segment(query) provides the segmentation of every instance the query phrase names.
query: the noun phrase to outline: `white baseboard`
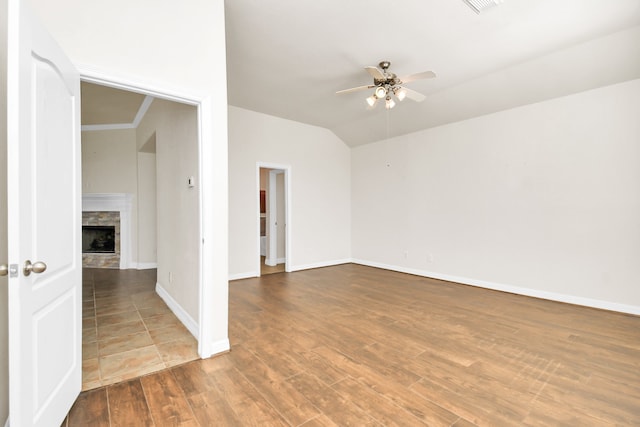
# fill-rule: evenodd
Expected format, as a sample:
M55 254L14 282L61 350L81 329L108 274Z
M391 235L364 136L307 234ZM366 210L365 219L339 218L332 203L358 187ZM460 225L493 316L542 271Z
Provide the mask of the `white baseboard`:
M353 262L352 259L342 259L340 260L335 260L319 262L302 265L298 265L290 267L290 272L318 268L327 267L332 266L349 263Z
M212 356L218 354L226 352L230 350L230 343L228 338L226 339L217 341L210 344L211 346L210 351L211 349L211 354Z
M354 259L353 263L420 276L463 284L478 287L532 297L566 303L594 308L631 314L640 315L640 307L582 297L551 292L480 280L408 268L373 262L364 260Z
M202 359L204 359L212 357L222 353L228 352L230 349L230 343L228 338L222 340L216 341L209 343L203 343L203 345L199 347L198 351Z
M130 268L139 270L152 269L157 269L157 263L153 262L153 263L146 262L148 263L132 263L130 264Z
M228 280L230 281L243 279L250 278L259 277L259 274L256 272L245 272L247 273L242 273L230 274Z
M173 298L162 286L158 281L156 284L156 290L157 294L161 297L176 316L196 339L200 339L198 337L199 329L198 324Z

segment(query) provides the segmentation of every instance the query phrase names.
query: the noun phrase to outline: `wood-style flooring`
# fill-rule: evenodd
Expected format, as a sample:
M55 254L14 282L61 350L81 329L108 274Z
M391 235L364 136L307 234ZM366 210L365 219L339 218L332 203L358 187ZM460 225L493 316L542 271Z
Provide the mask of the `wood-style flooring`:
M231 352L210 359L194 361L143 377L81 394L63 425L74 426L163 426L167 425L200 426L421 426L640 426L640 317L535 299L351 264L230 282L229 303Z
M182 324L155 291L156 279L156 270L127 270L84 268L83 273L83 382L82 389L87 390L133 378L181 364L198 358L197 341Z

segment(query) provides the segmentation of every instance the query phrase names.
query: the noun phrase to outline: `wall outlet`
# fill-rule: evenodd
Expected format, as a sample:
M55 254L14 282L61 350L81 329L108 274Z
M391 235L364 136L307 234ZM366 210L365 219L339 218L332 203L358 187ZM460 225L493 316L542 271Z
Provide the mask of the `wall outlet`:
M432 253L428 253L430 254L427 254L426 261L429 263L433 262L434 260L433 254Z
M405 259L409 258L408 257L408 251L405 250L403 253L404 260Z
M173 282L173 276L172 272L169 272L169 283L172 284Z

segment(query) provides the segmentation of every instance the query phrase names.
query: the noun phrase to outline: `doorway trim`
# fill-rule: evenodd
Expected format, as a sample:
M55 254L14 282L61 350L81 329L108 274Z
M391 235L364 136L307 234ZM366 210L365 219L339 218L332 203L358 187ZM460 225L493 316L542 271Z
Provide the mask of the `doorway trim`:
M211 151L202 141L212 141L213 117L213 106L209 97L205 97L184 93L172 88L150 85L127 76L109 74L88 66L74 63L80 74L80 80L87 82L124 90L131 91L170 101L196 106L198 122L199 180L201 184L198 188L200 205L199 222L201 244L198 256L200 265L199 272L199 304L198 327L198 353L201 358L207 358L216 353L227 351L230 347L228 337L224 340L213 343L212 305L205 303L213 299L215 279L213 268L205 268L204 259L215 259L214 236L213 227L206 227L204 219L210 216L214 205L213 200L214 196L208 186L215 182L214 173L211 167L203 167L203 160L208 157L204 155Z
M260 169L272 169L279 170L284 172L284 194L285 216L285 272L291 272L291 267L292 263L291 256L293 252L291 243L292 229L291 200L291 166L287 165L265 162L257 162L256 167L256 198L259 208L260 200ZM261 277L260 244L260 233L257 231L256 243L257 277ZM260 231L260 211L257 207L256 212L256 230Z

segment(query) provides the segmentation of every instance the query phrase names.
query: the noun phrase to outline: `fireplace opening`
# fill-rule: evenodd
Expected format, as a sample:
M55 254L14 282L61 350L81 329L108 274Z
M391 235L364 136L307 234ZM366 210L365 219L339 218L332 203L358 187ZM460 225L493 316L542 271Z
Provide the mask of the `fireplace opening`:
M82 226L82 253L115 253L115 226Z

